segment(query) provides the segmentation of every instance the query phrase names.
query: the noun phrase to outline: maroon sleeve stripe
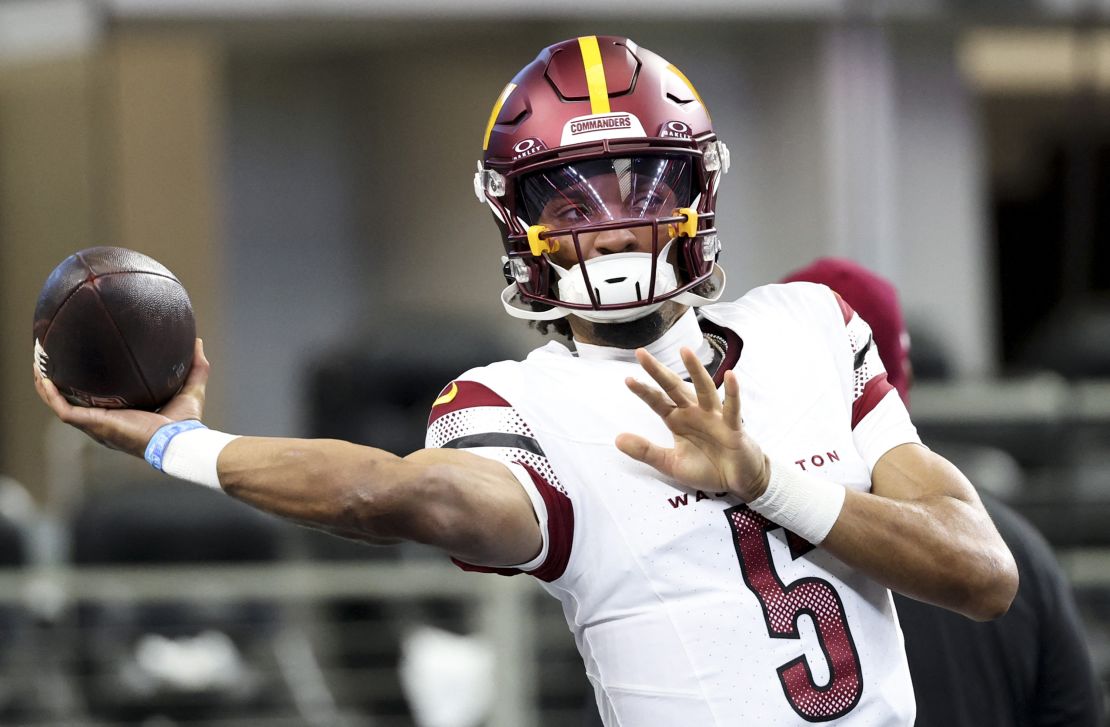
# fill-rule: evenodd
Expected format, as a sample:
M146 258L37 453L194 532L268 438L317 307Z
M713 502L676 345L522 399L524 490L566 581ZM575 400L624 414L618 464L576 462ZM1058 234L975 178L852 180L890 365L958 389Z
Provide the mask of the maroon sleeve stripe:
M551 485L529 465L517 462L527 470L545 503L548 515L547 526L548 549L546 559L535 569L527 573L547 583L556 580L564 574L569 560L573 538L574 518L572 503L564 493ZM452 562L465 571L496 574L510 576L522 573L521 569L473 565L453 558Z
M551 485L530 466L520 463L527 469L544 501L548 512L548 550L546 560L530 574L541 580L548 582L556 580L565 572L571 552L574 528L574 515L571 501L562 491Z
M853 402L851 428L854 430L861 420L872 411L893 387L887 380L887 374L884 372L870 379L864 386L863 393Z
M833 291L842 314L844 324L847 326L855 312L847 302L837 293Z
M443 415L466 408L487 406L502 407L510 407L509 403L489 388L477 382L458 380L450 383L439 394L429 416L428 425Z

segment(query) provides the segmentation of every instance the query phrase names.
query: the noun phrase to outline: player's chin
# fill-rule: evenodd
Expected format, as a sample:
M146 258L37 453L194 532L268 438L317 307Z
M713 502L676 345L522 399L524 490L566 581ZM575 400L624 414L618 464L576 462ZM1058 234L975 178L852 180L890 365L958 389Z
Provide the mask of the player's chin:
M631 321L602 323L589 321L575 317L578 326L588 329L591 333L590 338L601 345L630 349L646 346L659 338L685 311L688 307L668 300L657 310L647 315Z

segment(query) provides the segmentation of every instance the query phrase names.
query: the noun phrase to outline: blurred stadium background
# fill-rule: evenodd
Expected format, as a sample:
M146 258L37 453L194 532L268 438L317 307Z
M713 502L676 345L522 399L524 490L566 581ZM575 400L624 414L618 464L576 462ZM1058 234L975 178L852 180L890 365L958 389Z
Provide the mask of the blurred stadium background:
M1077 590L1099 676L1110 685L1110 6L1106 0L693 0L681 3L574 0L557 4L495 0L0 0L0 438L0 721L11 724L563 726L580 724L588 687L561 615L526 579L467 576L418 548L375 551L287 526L214 495L154 477L146 466L98 449L50 419L30 386L31 312L42 280L68 253L96 244L119 245L149 253L175 271L191 292L213 371L207 421L226 432L343 437L403 451L420 446L425 414L440 386L468 366L522 353L541 340L499 308L501 249L488 212L473 199L470 178L491 104L504 83L545 44L582 34L626 34L682 67L707 101L734 160L718 205L733 296L829 253L854 258L897 283L911 322L915 368L914 417L929 444L956 460L975 481L1022 510L1053 543Z

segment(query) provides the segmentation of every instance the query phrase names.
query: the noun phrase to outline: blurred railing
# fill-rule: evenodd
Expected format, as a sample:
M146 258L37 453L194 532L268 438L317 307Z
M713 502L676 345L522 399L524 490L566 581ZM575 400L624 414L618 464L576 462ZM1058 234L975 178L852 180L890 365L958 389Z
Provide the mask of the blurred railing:
M913 418L924 423L1034 421L1042 423L1074 421L1110 423L1110 381L1094 380L1070 383L1062 377L1047 372L1032 376L1014 379L946 382L919 382L913 389Z
M1069 381L1048 373L1025 378L984 382L922 383L913 389L913 418L926 444L952 459L978 486L990 490L1027 516L1057 548L1110 547L1110 380Z
M548 649L537 628L537 618L560 616L537 606L538 588L530 579L471 576L443 562L397 563L360 562L345 564L308 562L253 565L168 565L133 567L38 567L0 569L0 611L16 629L32 632L0 670L0 691L41 692L19 714L19 724L107 725L115 723L89 714L78 694L87 683L114 679L117 665L97 671L81 660L89 639L117 640L111 629L99 624L100 637L92 636L76 614L89 607L126 613L138 607L163 605L211 613L226 605L263 604L281 615L271 623L233 624L232 632L257 630L272 650L272 671L281 672L289 704L248 717L202 715L194 719L162 720L157 724L223 725L248 724L412 725L404 707L377 714L350 705L368 700L404 702L397 683L396 640L383 644L383 631L395 637L406 627L397 619L429 602L450 604L463 610L476 635L492 648L497 695L486 723L492 727L514 727L558 723L540 719L537 689L537 651ZM336 617L335 604L363 604L386 612L352 618ZM566 724L576 724L581 718L581 696L575 695ZM573 650L573 644L564 628L555 650ZM313 700L324 703L323 711L312 709ZM353 662L339 656L359 655ZM276 675L258 677L273 682Z

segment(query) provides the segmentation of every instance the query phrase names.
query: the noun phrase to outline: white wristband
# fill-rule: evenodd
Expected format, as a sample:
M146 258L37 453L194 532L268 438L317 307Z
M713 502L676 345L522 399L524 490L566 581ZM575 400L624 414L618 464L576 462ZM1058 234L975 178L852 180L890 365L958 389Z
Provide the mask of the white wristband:
M797 471L789 465L771 461L771 472L767 488L761 496L747 504L751 509L815 545L819 545L826 537L838 518L846 495L844 487L816 476Z
M215 489L221 489L217 472L217 460L224 447L239 436L208 429L199 423L178 422L164 427L153 437L147 449L146 458L154 467L174 477Z

